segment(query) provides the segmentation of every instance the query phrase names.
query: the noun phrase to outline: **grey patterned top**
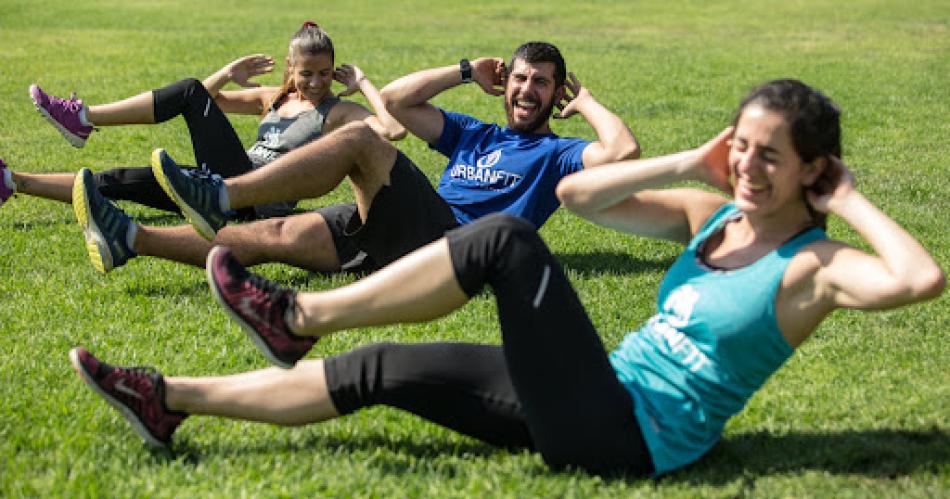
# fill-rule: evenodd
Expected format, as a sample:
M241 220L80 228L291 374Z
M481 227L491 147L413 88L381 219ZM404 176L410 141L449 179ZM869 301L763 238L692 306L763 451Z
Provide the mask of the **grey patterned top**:
M289 118L278 116L277 105L272 106L259 124L257 141L246 151L255 169L271 162L288 152L321 137L326 118L333 106L340 102L339 98L331 96L325 99L315 108ZM296 201L255 206L255 210L260 217L282 216L291 212L296 205Z

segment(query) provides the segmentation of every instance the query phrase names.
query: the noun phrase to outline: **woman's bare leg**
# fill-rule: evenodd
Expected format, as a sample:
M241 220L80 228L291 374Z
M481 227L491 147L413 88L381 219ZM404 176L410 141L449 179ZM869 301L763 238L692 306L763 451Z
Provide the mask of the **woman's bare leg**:
M107 126L133 124L155 124L154 114L153 93L150 91L115 102L100 105L88 106L86 113L86 120L97 126Z
M71 203L72 199L72 191L75 175L71 173L52 173L48 174L32 173L19 173L11 171L12 178L16 185L16 192L19 193L60 201L67 203Z
M168 408L175 411L184 411L190 414L209 415L284 425L301 425L334 418L339 415L329 395L322 359L301 361L292 369L271 368L228 376L206 377L165 377L166 396L165 401Z
M409 254L377 272L350 285L323 292L301 293L296 296L294 318L289 325L296 334L307 336L321 336L330 332L350 328L408 322L423 322L443 316L465 304L469 298L461 288L455 276L447 240L443 238Z

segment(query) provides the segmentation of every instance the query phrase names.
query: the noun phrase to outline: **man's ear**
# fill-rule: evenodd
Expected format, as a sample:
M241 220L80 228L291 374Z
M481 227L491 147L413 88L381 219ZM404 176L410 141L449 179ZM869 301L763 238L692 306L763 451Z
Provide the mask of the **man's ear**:
M805 174L802 180L802 184L807 187L812 187L825 172L828 168L829 163L827 157L823 156L816 158L812 161L804 164Z

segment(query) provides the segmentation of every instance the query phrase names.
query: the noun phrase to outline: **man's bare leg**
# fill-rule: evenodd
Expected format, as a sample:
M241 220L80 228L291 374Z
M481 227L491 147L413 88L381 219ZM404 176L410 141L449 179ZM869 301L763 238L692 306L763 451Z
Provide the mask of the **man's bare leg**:
M157 257L201 267L205 265L207 254L214 245L227 245L243 265L248 266L272 262L285 263L316 272L330 272L339 270L341 264L337 256L331 233L322 215L315 212L226 226L217 235L211 244L195 232L191 226L162 227L138 226L133 248L139 255Z
M397 149L379 136L365 122L353 122L307 145L290 152L265 166L241 176L229 178L224 181L231 209L284 201L319 197L333 190L348 176L352 182L359 212L364 221L372 199L381 187L389 184L389 173L395 161Z

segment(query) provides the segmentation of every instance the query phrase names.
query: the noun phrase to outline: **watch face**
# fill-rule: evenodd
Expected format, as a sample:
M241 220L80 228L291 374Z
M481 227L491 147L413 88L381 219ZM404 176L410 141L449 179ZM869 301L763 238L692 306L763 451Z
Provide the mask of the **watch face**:
M462 59L460 62L460 72L463 83L469 83L472 79L472 69L470 63L467 59Z

